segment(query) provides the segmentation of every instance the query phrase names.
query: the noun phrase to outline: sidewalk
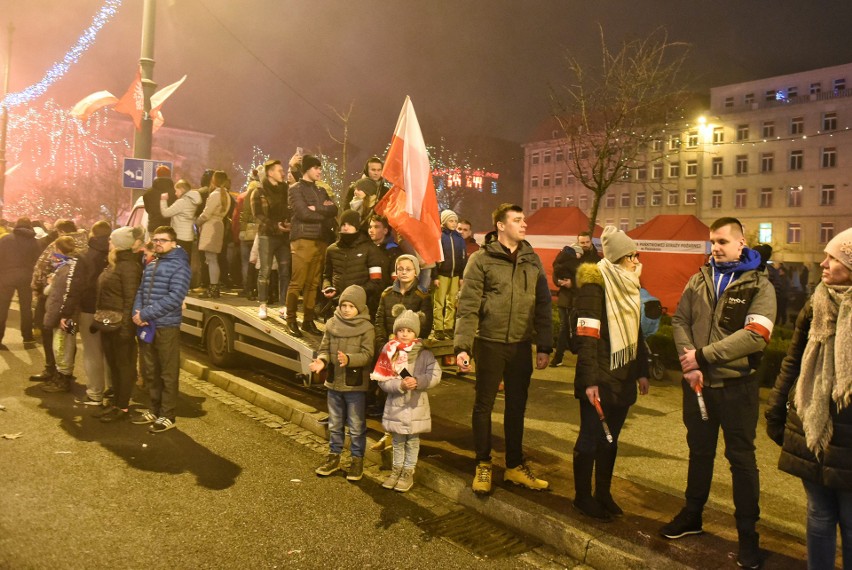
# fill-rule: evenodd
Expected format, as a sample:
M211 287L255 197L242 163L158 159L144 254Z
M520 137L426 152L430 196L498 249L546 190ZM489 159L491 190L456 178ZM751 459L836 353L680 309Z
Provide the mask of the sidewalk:
M578 410L573 395L573 368L566 357L566 366L535 372L531 387L525 443L537 474L550 481L552 491L536 492L502 484L503 444L498 417L502 415L502 401L494 408L495 490L485 498L470 492L473 464L469 420L473 392L472 379L447 378L430 395L433 413L433 432L422 440L417 482L522 533L529 534L589 566L602 569L635 568L734 568L737 544L730 500L730 477L720 441L711 499L704 513L704 534L669 542L656 533L681 507L686 461L685 435L680 418L680 386L671 380L653 384L651 394L641 399L634 407L622 434L612 494L625 511L625 516L608 524L587 518L572 508L573 486L571 451L576 434ZM778 451L761 433L757 441L761 476L763 518L758 528L767 569L806 569L804 493L798 480L778 473L771 461L777 461ZM226 372L214 370L186 358L181 365L187 371L325 438L325 398L293 389L279 393ZM371 436L380 436L381 423L370 420ZM381 464L381 454L368 452L368 460Z

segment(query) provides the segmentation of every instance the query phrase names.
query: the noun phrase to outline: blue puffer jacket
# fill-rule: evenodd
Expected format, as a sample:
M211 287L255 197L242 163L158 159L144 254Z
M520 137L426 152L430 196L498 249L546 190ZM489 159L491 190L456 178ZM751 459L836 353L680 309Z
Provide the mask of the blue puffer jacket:
M176 247L169 252L147 264L144 270L141 283L137 292L132 312L140 311L140 317L143 321L154 322L158 328L180 326L182 318L182 304L189 289L191 274L189 261L187 253L181 247Z

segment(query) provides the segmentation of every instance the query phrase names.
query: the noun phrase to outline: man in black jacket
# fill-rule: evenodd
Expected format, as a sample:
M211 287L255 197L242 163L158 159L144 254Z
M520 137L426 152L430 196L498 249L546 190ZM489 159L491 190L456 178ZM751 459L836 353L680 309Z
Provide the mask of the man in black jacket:
M42 248L35 239L35 233L28 218L18 218L12 232L0 238L0 350L7 350L2 343L4 337L9 307L14 293L18 294L20 313L20 329L25 348L35 348L32 323L32 292L30 286L34 267Z
M170 169L164 165L159 165L156 170L156 176L152 184L151 188L147 189L142 196L144 205L148 218L148 231L151 232L157 227L168 224L169 220L161 215L160 205L161 195L164 193L168 194L167 204L170 206L176 199L176 195Z
M251 209L257 222L258 250L260 268L257 279L258 289L258 298L260 305L258 314L261 319L267 319L267 303L269 299L269 279L273 257L278 263L278 280L279 302L283 307L290 276L291 259L290 250L290 211L288 203L288 187L285 179L286 173L280 160L269 160L264 163L259 186L254 191L251 198Z

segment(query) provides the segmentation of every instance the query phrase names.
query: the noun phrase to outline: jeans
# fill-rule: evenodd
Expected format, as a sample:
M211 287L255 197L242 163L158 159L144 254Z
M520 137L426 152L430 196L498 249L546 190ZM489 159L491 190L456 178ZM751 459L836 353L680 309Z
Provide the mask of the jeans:
M525 411L529 386L533 368L531 342L523 342L506 344L477 339L475 347L476 373L475 400L472 415L473 436L477 462L491 461L491 414L501 381L503 381L505 393L504 428L506 452L506 467L510 469L523 464L522 442L523 438Z
M135 336L120 332L112 332L110 333L102 333L101 337L114 391L114 405L119 408L124 409L128 408L134 386L137 378L137 342Z
M564 356L565 351L568 346L569 334L569 314L570 308L558 306L557 309L560 322L560 328L557 340L557 344L553 360L555 362L561 362Z
M401 467L409 469L415 468L417 462L420 446L420 439L419 434L397 434L392 434L393 452L393 467Z
M842 543L843 570L852 570L852 491L844 491L832 489L817 483L803 480L807 498L807 538L808 566L809 570L830 569L835 567L837 526L839 523Z
M87 388L86 392L89 398L96 401L101 401L106 388L111 385L102 342L102 333L96 330L93 334L90 329L94 321L94 313L81 312L79 316L79 327L82 343L84 369L86 373L87 380L86 384Z
M327 390L327 401L329 416L330 450L332 454L342 454L345 437L344 425L349 427L351 446L351 456L356 457L364 457L366 442L366 414L365 410L366 392L362 391L352 392L346 392L331 389Z
M45 316L46 302L47 297L42 294L38 294L33 320L40 327L43 350L45 357L45 370L52 371L56 371L56 360L53 351L53 329L45 326L43 321Z
M687 441L689 449L689 462L686 495L686 509L694 513L701 513L709 495L719 432L721 426L725 443L725 454L731 469L735 517L738 531L754 532L755 524L759 518L759 475L756 463L754 444L758 419L759 399L759 384L756 376L734 381L724 387L704 388L703 394L709 418L708 422L701 419L696 395L684 379L682 383L683 395L683 420L687 430Z
M418 276L418 286L421 291L428 293L430 290L432 283L431 277L434 267L429 267L427 268L421 268L420 272ZM438 330L434 325L433 326L433 330Z
M282 235L258 237L258 253L260 261L260 269L258 277L258 301L265 304L268 300L269 275L271 270L273 255L278 263L278 277L279 303L283 305L290 280L290 270L291 264L290 243L288 238Z
M33 341L33 333L32 291L30 287L30 279L25 278L23 279L17 279L17 282L0 281L0 344L4 337L9 308L14 294L17 291L19 301L20 317L20 329L22 337L24 341Z
M257 276L257 272L254 266L250 264L249 260L251 251L253 244L253 240L241 240L240 245L241 266L243 289L245 293L251 293L256 288Z
M157 417L166 417L174 422L176 415L176 410L179 394L180 352L180 330L178 326L157 328L153 343L140 342L140 352L144 362L142 369L149 390L151 403L151 410Z
M589 455L595 455L600 447L613 447L617 446L619 435L624 424L629 410L629 406L616 406L602 402L600 403L613 439L612 443L608 442L599 417L596 410L584 395L580 400L580 424L579 433L575 444L574 451Z

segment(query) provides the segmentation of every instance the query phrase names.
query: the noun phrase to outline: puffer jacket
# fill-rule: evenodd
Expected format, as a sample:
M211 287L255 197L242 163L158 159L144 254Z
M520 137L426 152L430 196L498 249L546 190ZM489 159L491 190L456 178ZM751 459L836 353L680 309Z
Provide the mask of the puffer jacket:
M182 319L182 304L188 292L191 276L191 272L187 253L181 247L176 247L167 253L154 259L145 266L141 282L134 301L133 314L140 310L140 317L143 321L155 323L157 327L179 327Z
M382 281L381 274L384 261L382 254L370 240L367 236L360 232L355 234L342 234L338 240L327 248L326 252L322 288L334 287L339 295L350 285L358 285L363 287L367 294L368 305L375 307L374 300L377 300L382 290Z
M536 345L538 352L549 353L553 344L551 298L546 276L539 258L529 243L523 241L519 244L515 262L499 241L495 240L476 253L467 264L457 309L454 345L455 352L471 352L475 335L484 340L502 343L511 343L531 341Z
M173 204L176 199L176 195L174 187L174 182L171 178L165 177L156 177L152 183L152 187L145 191L142 196L145 209L148 215L148 230L152 235L156 228L164 225L168 225L169 221L161 212L160 206L161 196L164 193L168 194L167 203L169 205Z
M392 312L393 306L401 303L405 308L417 313L422 314L419 338L427 339L431 333L433 322L433 304L430 294L419 290L416 280L404 294L401 290L399 281L396 281L382 292L375 317L376 340L377 350L381 348L393 335L393 326L395 319Z
M12 232L0 238L0 282L11 284L26 282L31 282L32 275L35 264L41 252L41 248L35 237L34 229L22 227L12 229Z
M802 423L795 406L795 392L801 364L813 318L813 309L809 298L797 318L794 332L785 358L768 400L765 413L768 436L782 447L779 463L779 469L807 481L843 491L852 491L852 406L839 411L833 399L829 407L833 428L832 437L823 455L818 459L807 446Z
M336 315L330 319L326 326L326 330L319 347L317 358L326 362L327 377L324 384L326 388L344 392L368 391L370 367L373 361L375 332L373 326L363 327L364 322L370 322L367 313L360 313L355 318L344 321ZM355 328L364 328L364 333L350 336L332 335L329 331L329 325L336 326L332 321ZM343 367L339 366L337 359L338 350L350 357L347 366ZM349 377L349 385L346 384Z
M767 277L757 270L746 271L729 285L717 302L715 296L713 279L709 263L689 279L672 320L674 339L679 355L687 348L696 349L696 357L706 385L713 386L721 381L747 377L755 370L769 341L776 313L775 291Z
M579 319L592 319L600 322L599 338L578 334L577 341L578 347L574 394L576 398L586 400L585 390L589 387L598 386L602 402L623 407L632 405L637 400L637 382L640 377L649 377L647 349L640 328L639 333L637 354L635 359L626 365L614 370L610 370L610 337L605 301L605 285L600 269L596 264L586 263L577 268L576 275L578 292L573 304Z
M310 183L303 179L290 188L288 197L291 214L291 242L300 239L321 240L327 237L326 226L333 223L338 214L338 209L336 205L323 205L325 201L333 201L326 192L314 183ZM311 210L312 205L315 209Z
M408 366L410 374L417 380L417 386L415 390L403 390L401 386L402 380L399 376L377 383L388 394L385 404L382 422L385 431L398 434L415 434L431 432L431 412L427 391L440 383L442 371L433 354L425 348L420 348L412 364L410 360Z
M56 247L55 240L50 242L41 253L35 265L32 278L31 287L35 292L41 294L47 283L47 277L54 271L53 260L54 262L53 254L58 252ZM64 235L69 235L75 240L75 256L81 256L88 250L88 233L85 229L80 229L75 232Z
M56 271L50 286L47 290L47 294L43 324L44 328L58 328L61 319L74 318L79 308L81 296L87 280L88 268L85 258L71 258Z
M290 220L292 216L289 203L289 191L286 182L276 185L272 184L270 180L264 176L261 185L256 188L251 197L250 208L258 225L258 235L265 236L280 236L285 234L278 226L279 222L284 223Z
M219 253L223 250L225 234L225 219L232 201L230 196L224 188L215 188L210 195L202 213L197 219L197 223L200 228L198 246L200 251ZM227 196L225 206L222 205L222 198L223 193Z
M96 309L101 310L120 311L123 315L122 325L118 334L125 338L130 338L135 334L136 328L132 321L132 310L136 294L139 288L142 276L142 257L140 253L135 253L130 250L120 250L115 253L115 265L107 267L98 277Z
M186 242L194 241L195 237L195 230L194 228L196 211L202 200L200 193L196 190L192 189L186 192L169 206L167 200L160 200L160 207L161 215L168 219L168 222L175 231L178 240Z
M442 228L441 241L444 256L444 260L437 265L437 275L447 277L462 276L464 272L467 259L467 248L464 239L457 231L446 228Z

